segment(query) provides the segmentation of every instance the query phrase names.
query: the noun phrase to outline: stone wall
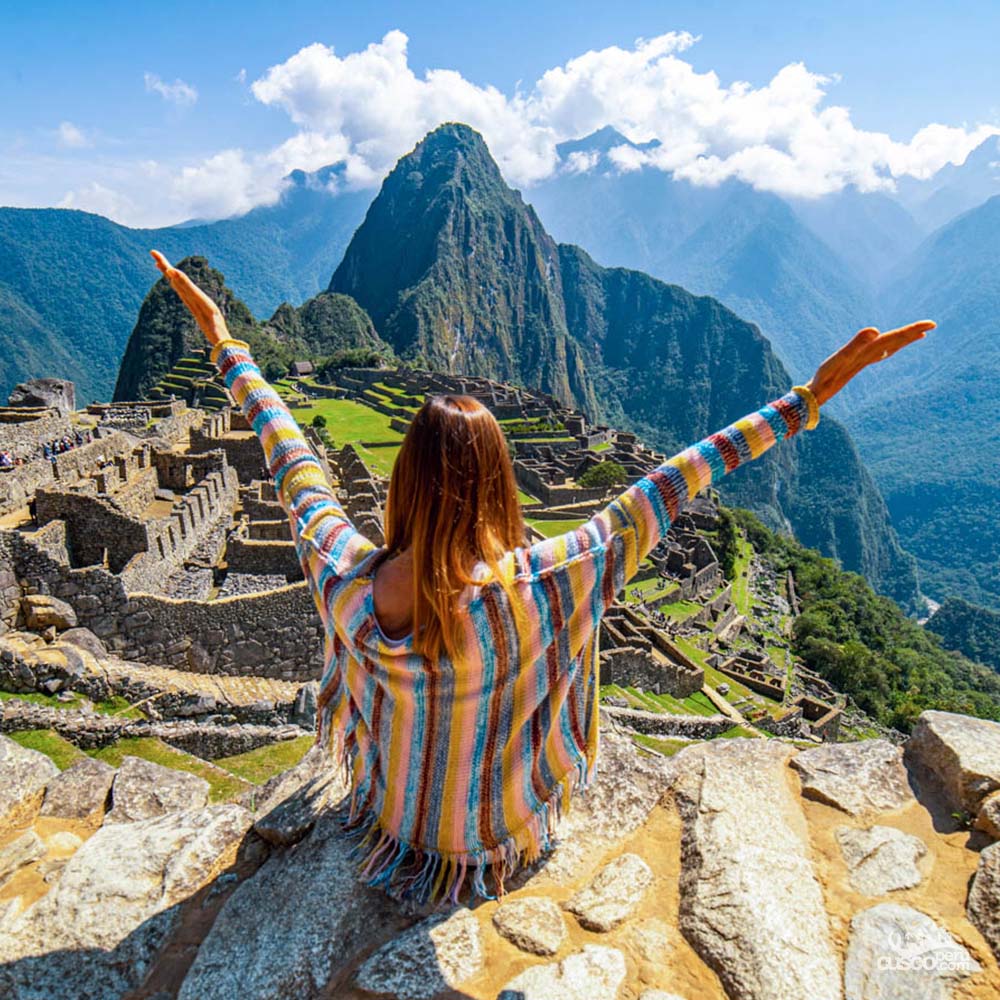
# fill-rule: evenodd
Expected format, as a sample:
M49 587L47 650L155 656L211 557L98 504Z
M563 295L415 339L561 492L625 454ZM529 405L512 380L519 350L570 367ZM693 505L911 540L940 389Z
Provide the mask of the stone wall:
M632 686L657 694L668 694L676 698L684 698L701 689L704 683L704 671L700 668L671 660L664 662L649 651L630 646L603 650L600 659L600 680L602 684L614 684L624 687Z
M56 408L20 408L0 407L0 450L8 450L27 458L46 441L72 434L74 429L68 416L62 416Z
M690 739L711 739L732 728L735 724L732 719L721 715L708 716L663 714L623 708L618 708L602 705L601 709L613 722L627 727L637 732L656 737L680 736Z
M173 600L150 593L127 593L123 579L100 567L69 568L63 522L55 521L30 536L10 531L0 531L0 566L10 566L16 582L0 591L4 603L0 615L9 628L16 622L18 592L48 593L67 601L77 613L79 624L100 636L111 652L139 662L171 665L196 672L253 675L290 680L309 680L319 676L322 668L323 627L305 582L266 592L206 602Z

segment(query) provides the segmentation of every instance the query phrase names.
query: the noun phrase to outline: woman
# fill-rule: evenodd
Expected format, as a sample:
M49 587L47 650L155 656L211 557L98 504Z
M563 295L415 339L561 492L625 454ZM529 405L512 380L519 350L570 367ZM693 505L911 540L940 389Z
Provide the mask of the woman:
M821 365L811 382L681 453L638 482L581 528L528 547L504 436L492 415L473 398L448 396L429 399L413 419L392 472L386 511L386 546L378 549L353 529L290 413L261 375L245 344L230 338L216 305L157 251L151 255L206 334L224 380L259 436L326 634L318 740L336 752L350 770L352 791L349 826L361 836L364 877L369 883L417 900L457 898L468 877L473 894L490 897L484 877L489 871L495 891L502 895L505 876L550 848L559 813L594 776L598 741L597 631L601 616L667 530L682 504L709 483L819 419L819 408L862 369L922 337L935 324L923 321L885 334L867 328Z

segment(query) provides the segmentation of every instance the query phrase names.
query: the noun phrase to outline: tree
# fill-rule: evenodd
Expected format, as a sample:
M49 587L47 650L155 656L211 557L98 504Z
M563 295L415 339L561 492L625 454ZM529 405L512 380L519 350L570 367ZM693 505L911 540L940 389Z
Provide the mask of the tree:
M585 488L600 487L608 487L625 484L628 480L628 474L622 465L612 460L605 460L593 466L581 475L577 481L580 486Z
M312 427L319 429L325 428L327 425L327 419L323 414L317 413L312 417L311 424Z

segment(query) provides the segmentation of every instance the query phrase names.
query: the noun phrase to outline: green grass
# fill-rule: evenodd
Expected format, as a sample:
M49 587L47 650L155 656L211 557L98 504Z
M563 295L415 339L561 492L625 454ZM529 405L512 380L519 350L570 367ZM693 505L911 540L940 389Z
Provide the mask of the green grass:
M637 581L630 581L625 588L625 594L630 597L633 591L637 591L643 596L647 596L653 593L664 590L668 587L675 585L671 582L662 577L654 575L645 579Z
M585 522L585 519L551 520L546 520L531 518L527 518L526 523L535 528L547 538L552 538L577 528Z
M199 758L174 748L158 739L145 737L123 738L110 746L88 752L89 756L106 762L115 767L119 767L125 756L135 756L169 768L194 774L208 781L210 786L209 801L214 803L230 800L248 789L249 783L236 775Z
M700 691L683 699L678 699L668 694L656 694L632 687L623 687L613 684L601 685L600 692L602 698L609 695L616 695L625 699L631 708L663 714L694 715L708 716L718 714L716 707Z
M391 418L353 400L341 399L321 399L313 401L307 406L293 408L291 413L302 424L309 424L316 414L322 414L327 420L327 430L337 446L360 441L393 443L402 441L403 435L390 426Z
M23 730L10 733L9 737L23 747L41 752L50 758L60 770L64 770L84 756L81 751L51 729L45 730Z
M667 617L677 621L684 621L701 611L702 605L696 602L683 600L675 602L660 604L657 609Z
M719 734L716 738L757 738L756 734L741 726L737 725Z
M752 546L745 538L741 537L736 540L736 554L732 582L732 592L733 602L740 614L747 615L750 610L749 573L750 563L753 552Z
M386 477L390 476L397 456L400 450L400 445L383 446L367 448L355 443L354 446L365 463L371 470Z
M261 784L273 776L297 764L316 741L312 735L306 735L295 739L269 745L241 754L214 760L215 764L254 784Z
M631 735L633 740L638 746L669 758L685 747L692 745L689 741L654 737L644 734L632 732Z
M589 450L597 453L606 451L611 448L611 442L604 442L599 444L591 446Z
M59 701L56 696L36 692L26 693L13 693L0 691L0 701L18 700L61 710L80 709L85 703L85 699L74 692L72 701Z
M531 504L537 504L539 501L534 497L522 490L518 488L518 500L522 505Z
M141 710L131 707L131 703L122 696L116 695L105 700L94 703L94 709L101 713L132 719L142 719L146 717Z

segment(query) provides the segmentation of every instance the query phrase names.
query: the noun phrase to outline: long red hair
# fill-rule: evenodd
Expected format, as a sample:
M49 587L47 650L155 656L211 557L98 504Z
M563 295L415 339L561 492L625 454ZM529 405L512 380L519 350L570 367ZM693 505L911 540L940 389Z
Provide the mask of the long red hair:
M445 651L453 661L460 657L463 629L459 601L465 587L485 582L472 574L477 563L485 563L497 579L502 555L525 542L525 531L512 464L503 432L490 411L471 396L446 395L429 398L413 418L392 471L385 516L385 538L389 557L409 549L413 555L413 638L415 651L435 660Z

